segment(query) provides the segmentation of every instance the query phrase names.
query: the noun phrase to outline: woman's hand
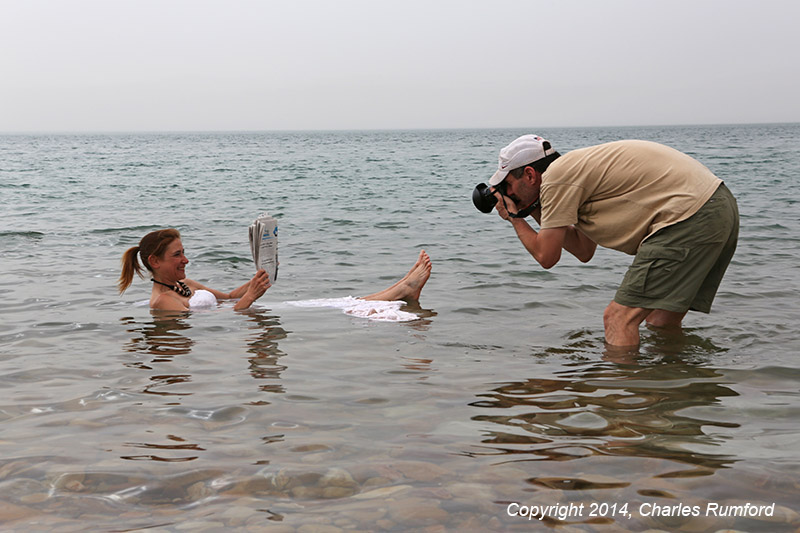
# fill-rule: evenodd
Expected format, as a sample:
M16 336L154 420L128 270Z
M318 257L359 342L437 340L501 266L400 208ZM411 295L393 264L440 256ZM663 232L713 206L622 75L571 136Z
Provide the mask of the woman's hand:
M260 269L253 277L250 281L247 293L252 296L254 301L261 297L271 285L267 272L263 269Z
M234 307L235 310L241 310L249 308L252 303L262 296L271 285L269 278L269 276L265 270L260 269L248 283L242 287L246 287L246 291L244 294Z

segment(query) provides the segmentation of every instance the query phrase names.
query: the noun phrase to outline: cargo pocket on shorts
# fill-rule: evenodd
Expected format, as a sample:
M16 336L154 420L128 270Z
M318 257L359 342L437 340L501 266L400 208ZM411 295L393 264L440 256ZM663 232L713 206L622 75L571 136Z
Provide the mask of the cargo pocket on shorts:
M661 247L642 250L638 253L634 262L628 272L629 277L627 284L630 291L650 298L661 298L671 293L679 283L678 277L680 270L680 265L688 257L689 249L682 247Z

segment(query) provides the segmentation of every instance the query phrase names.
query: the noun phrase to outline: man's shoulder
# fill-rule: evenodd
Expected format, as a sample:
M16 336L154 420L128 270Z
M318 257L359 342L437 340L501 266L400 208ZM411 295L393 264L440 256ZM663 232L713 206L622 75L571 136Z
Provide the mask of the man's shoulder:
M624 139L575 149L570 151L553 161L543 175L543 181L551 181L558 180L566 175L573 177L596 170L605 170L634 162L675 160L689 157L677 150L668 146L652 141L633 139Z
M656 150L671 149L665 145L653 141L634 139L622 139L575 149L568 152L556 161L566 158L567 160L571 159L584 157L600 153L634 150Z

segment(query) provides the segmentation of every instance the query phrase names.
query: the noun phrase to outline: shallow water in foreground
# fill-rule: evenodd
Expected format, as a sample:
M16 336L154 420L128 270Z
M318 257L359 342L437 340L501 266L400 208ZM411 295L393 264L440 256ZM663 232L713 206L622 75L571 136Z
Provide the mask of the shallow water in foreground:
M603 249L587 266L569 258L548 272L534 266L504 221L473 210L470 189L491 174L498 148L523 131L368 132L0 137L0 192L3 196L0 337L0 527L5 531L393 531L509 531L554 528L558 531L796 531L800 526L799 424L800 376L796 361L798 301L797 173L800 126L770 126L542 130L561 151L618 138L644 138L663 142L696 156L725 180L738 199L743 222L739 248L710 315L690 315L681 337L642 329L642 347L635 353L608 353L603 344L601 315L631 259ZM236 314L228 306L174 318L154 316L144 305L150 283L139 281L120 298L114 288L120 254L146 232L166 225L180 228L190 260L189 276L224 290L251 276L246 226L263 210L280 219L281 276L256 309ZM335 309L294 307L285 301L364 294L387 286L405 273L422 247L431 254L435 268L412 323L381 323L348 316ZM770 507L751 517L713 516L747 504ZM548 505L547 518L511 516L523 508Z

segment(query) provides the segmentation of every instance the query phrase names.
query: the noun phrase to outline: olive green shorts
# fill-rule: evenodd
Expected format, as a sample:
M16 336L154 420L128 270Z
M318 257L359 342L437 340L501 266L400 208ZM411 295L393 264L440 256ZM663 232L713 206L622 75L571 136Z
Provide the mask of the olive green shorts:
M726 186L722 183L708 201L690 218L659 230L642 243L615 296L614 301L625 306L649 309L660 309L681 313L692 310L708 313L721 281L734 253L738 239L739 217L736 200Z

